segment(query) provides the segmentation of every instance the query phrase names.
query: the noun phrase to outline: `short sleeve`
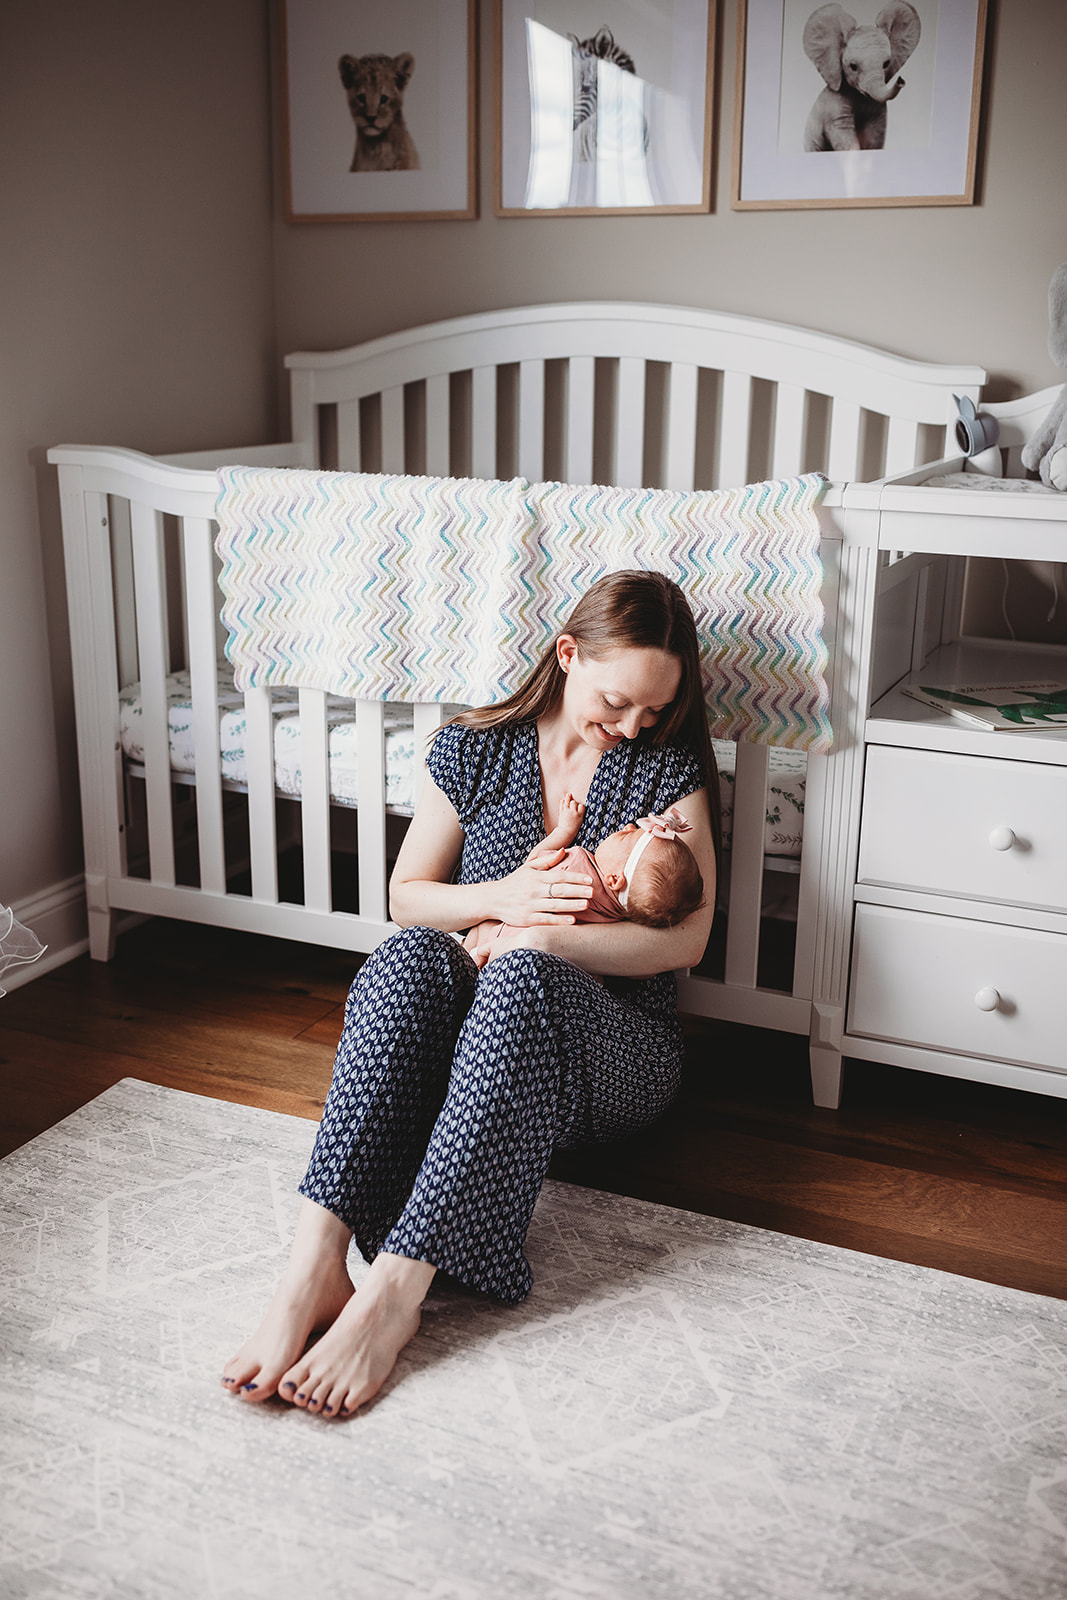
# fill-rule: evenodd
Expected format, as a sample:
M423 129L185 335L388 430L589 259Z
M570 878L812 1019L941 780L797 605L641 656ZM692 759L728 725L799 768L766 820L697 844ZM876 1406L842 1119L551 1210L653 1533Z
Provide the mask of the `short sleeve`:
M462 820L466 787L463 777L463 748L465 736L470 731L456 724L450 724L439 729L431 740L427 754L427 768L435 784L447 797Z
M461 724L449 724L439 730L432 742L427 757L428 769L433 780L451 802L465 831L485 806L500 806L505 799L511 779L514 738L511 729L501 727L484 729L466 727Z
M706 785L699 761L687 748L669 746L664 749L666 759L659 777L659 792L656 810L660 812Z

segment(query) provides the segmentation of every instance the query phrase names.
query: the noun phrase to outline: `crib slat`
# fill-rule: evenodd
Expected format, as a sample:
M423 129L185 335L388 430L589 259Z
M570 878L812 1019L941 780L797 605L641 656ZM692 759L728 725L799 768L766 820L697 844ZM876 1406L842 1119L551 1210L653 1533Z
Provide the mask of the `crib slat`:
M615 427L614 456L615 461L614 482L627 487L640 487L644 481L643 467L646 367L643 359L621 356L619 363Z
M582 484L591 482L593 474L595 362L593 357L571 357L568 363L566 454L564 466L564 477L567 482Z
M247 782L248 788L248 811L253 899L276 904L278 899L272 702L269 688L249 688L245 693Z
M332 911L331 884L328 740L325 692L301 689L299 694L301 779L301 811L305 906L318 911Z
M136 631L134 626L135 610L130 514L130 502L121 496L111 496L110 505L105 497L110 529L111 580L114 598L115 634L120 684L124 686L138 679Z
M694 486L699 368L685 363L671 363L668 376L664 487L689 492Z
M904 418L894 417L889 420L886 454L885 477L910 471L917 465L918 423Z
M361 441L360 404L359 399L338 402L337 410L337 440L338 466L340 470L356 472L361 471L362 448Z
M778 383L777 390L772 466L772 476L781 479L794 477L800 474L803 449L803 430L806 393L804 389L795 385Z
M519 426L518 473L532 482L540 481L544 475L544 417L545 369L543 360L526 360L519 363Z
M859 469L861 408L858 403L835 399L832 403L832 413L827 473L833 481L854 481L860 476Z
M205 518L184 518L183 539L185 554L189 663L191 677L193 730L196 770L196 798L201 890L223 894L226 888L218 706L217 701L218 682L215 615L218 599L213 567L212 524Z
M162 513L146 505L131 502L131 524L134 564L134 584L143 721L147 812L151 879L154 883L174 886L175 879L168 713L165 681L169 665Z
M414 705L414 747L413 794L414 804L417 805L426 779L426 758L432 734L444 723L446 713L444 706L435 702L419 702Z
M496 367L480 367L472 370L471 469L473 477L488 479L496 477Z
M358 827L358 879L359 915L378 922L387 921L385 804L384 763L385 758L384 709L383 702L359 700L356 704Z
M426 473L435 476L448 476L450 472L449 425L449 406L450 390L449 375L445 373L428 377L425 386L426 421Z
M734 816L731 852L730 890L724 977L727 984L750 988L756 987L758 964L769 747L740 741L736 748Z
M747 373L723 372L719 461L716 487L732 488L743 486L748 480L748 453L752 379Z
M382 472L390 474L403 474L405 470L404 427L404 393L402 385L381 392Z

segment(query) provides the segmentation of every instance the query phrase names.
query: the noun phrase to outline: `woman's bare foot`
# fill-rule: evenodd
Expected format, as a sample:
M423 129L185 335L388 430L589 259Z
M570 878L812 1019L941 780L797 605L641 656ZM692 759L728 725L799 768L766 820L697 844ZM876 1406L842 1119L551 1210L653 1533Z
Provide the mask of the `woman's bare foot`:
M355 1291L345 1264L351 1233L333 1214L309 1200L304 1199L289 1263L261 1325L223 1369L222 1384L244 1401L259 1402L274 1394L283 1375L305 1348L312 1332L334 1324Z
M315 1413L336 1418L350 1414L377 1393L389 1375L401 1350L412 1338L420 1325L421 1305L436 1270L431 1264L383 1253L376 1257L366 1277L322 1338L287 1370L278 1387L279 1396Z

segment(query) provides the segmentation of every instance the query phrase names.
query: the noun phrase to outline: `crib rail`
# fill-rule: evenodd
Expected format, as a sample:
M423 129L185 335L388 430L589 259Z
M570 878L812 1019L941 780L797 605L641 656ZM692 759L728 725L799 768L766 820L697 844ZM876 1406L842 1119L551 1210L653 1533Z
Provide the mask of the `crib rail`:
M985 376L981 369L920 363L787 325L685 308L605 303L532 307L454 319L393 335L344 351L290 354L294 435L303 450L323 466L355 470L591 481L681 489L727 487L819 469L836 481L871 481L943 455L946 426L956 414L950 391L976 399Z
M355 701L358 772L357 913L337 910L333 896L326 694L320 691L300 691L302 793L299 803L303 888L299 904L281 898L271 690L258 687L244 694L247 748L247 846L239 855L228 849L219 735L217 681L222 652L213 521L217 488L214 472L170 466L127 451L62 446L49 453L59 470L70 606L92 955L107 960L112 952L116 911L176 916L367 952L392 930L387 907L387 821L385 797L385 705ZM130 836L131 810L119 735L119 688L136 678L141 684L146 862L135 861ZM190 673L196 782L184 784L171 770L166 678L179 664ZM176 854L182 842L177 796L192 789L195 812L195 882L180 881ZM422 748L445 713L436 703L415 706L415 739ZM300 453L284 446L271 454L285 465ZM251 893L232 881L249 876Z

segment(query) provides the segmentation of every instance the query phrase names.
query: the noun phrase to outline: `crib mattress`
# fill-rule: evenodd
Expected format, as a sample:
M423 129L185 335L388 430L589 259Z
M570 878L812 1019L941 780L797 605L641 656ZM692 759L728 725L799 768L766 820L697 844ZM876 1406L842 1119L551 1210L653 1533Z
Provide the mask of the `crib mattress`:
M772 748L766 812L764 853L778 858L799 858L802 838L807 760L802 752ZM415 761L413 721L411 707L392 703L385 710L385 804L398 815L412 815ZM330 797L335 804L356 806L358 794L356 731L351 700L328 695L327 708ZM243 696L234 690L231 670L223 666L218 673L219 746L222 777L236 788L247 784L246 725ZM273 689L275 784L280 793L299 799L301 792L301 740L297 690ZM195 774L190 675L186 670L169 676L166 681L171 769L178 774ZM144 762L143 710L139 683L122 689L119 696L119 731L123 752L131 763ZM713 740L719 772L724 844L728 848L733 832L735 744Z

